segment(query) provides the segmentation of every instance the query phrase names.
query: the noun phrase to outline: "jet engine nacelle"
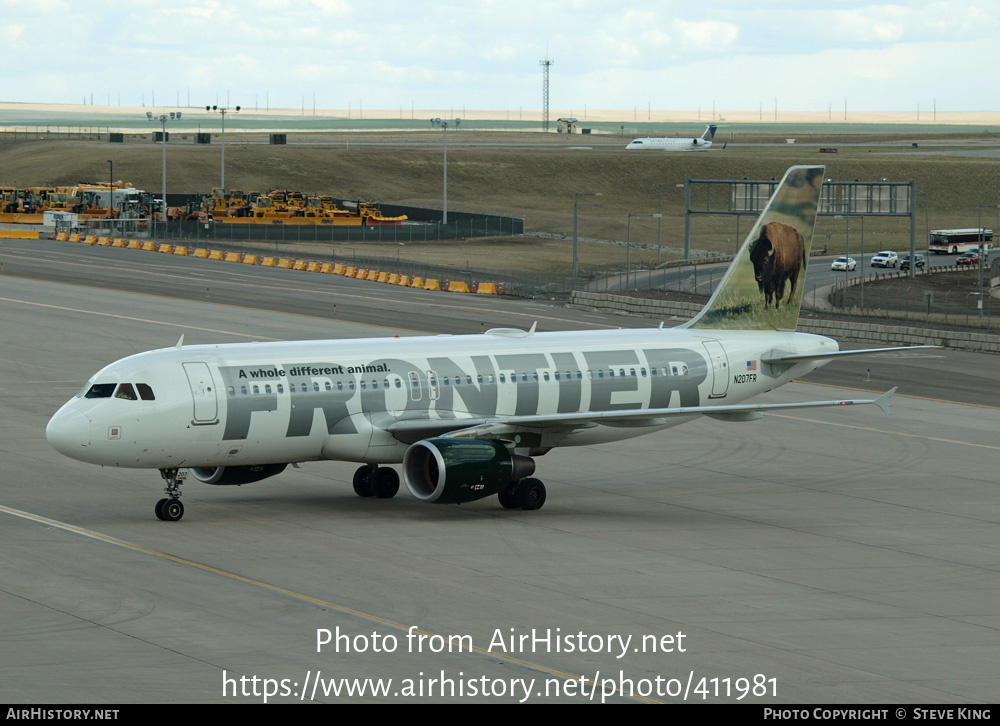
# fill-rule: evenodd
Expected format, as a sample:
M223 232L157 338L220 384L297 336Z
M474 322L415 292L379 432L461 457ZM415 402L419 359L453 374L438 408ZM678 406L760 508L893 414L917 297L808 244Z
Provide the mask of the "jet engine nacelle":
M197 480L207 484L218 485L240 485L255 482L279 474L286 468L287 464L252 465L229 467L213 467L191 468L190 472Z
M534 462L531 458L513 454L500 441L435 438L416 442L405 452L402 468L403 478L410 492L421 501L436 503L461 503L473 501L498 493L515 480L530 476L534 471Z

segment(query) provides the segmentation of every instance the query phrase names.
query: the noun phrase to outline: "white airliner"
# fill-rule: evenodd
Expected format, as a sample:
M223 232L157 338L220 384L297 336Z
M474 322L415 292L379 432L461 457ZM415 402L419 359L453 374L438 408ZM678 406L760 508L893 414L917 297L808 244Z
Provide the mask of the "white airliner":
M706 151L712 146L717 125L708 125L701 137L689 138L648 137L635 139L625 147L629 150L690 151Z
M538 509L545 501L545 486L533 476L536 458L557 446L590 445L640 436L704 416L730 421L752 421L772 410L874 403L887 414L892 390L872 400L834 400L787 404L742 403L820 367L834 357L872 351L840 352L834 339L794 332L804 283L804 268L812 238L823 167L791 167L707 306L681 328L537 333L533 330L495 329L479 335L184 346L182 337L176 346L130 356L102 368L49 421L45 434L56 450L72 458L105 466L159 469L167 488L154 509L160 519L174 521L183 517L180 487L188 472L206 484L239 485L279 474L291 462L338 460L362 463L353 480L359 496L394 497L400 477L388 464L402 463L403 478L413 496L425 502L462 503L497 494L504 508Z

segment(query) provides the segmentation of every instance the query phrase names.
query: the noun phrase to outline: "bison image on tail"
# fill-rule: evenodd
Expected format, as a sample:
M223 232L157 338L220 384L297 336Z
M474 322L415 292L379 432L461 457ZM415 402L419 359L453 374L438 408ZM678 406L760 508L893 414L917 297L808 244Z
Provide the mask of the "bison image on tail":
M777 222L771 222L763 226L758 237L749 247L749 253L758 287L765 295L765 309L769 308L773 299L775 311L779 308L779 303L784 295L786 281L790 281L791 285L787 302L791 302L795 294L797 280L801 269L806 266L804 243L801 234L793 227Z

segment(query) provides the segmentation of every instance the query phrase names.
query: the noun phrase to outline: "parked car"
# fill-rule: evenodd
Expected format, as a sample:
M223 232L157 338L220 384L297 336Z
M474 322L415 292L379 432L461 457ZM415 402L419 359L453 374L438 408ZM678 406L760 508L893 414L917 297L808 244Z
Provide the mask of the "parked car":
M978 265L980 260L979 252L974 251L970 251L960 255L955 261L955 265Z
M835 271L852 271L856 269L857 263L854 258L846 257L839 257L831 264L831 269Z
M895 268L899 263L897 252L891 251L882 251L875 254L871 259L871 266L876 267L881 267L886 268L891 267Z
M915 260L914 264L916 269L924 269L926 264L925 254L915 254ZM899 270L908 270L910 267L910 256L906 255L901 259L899 266Z

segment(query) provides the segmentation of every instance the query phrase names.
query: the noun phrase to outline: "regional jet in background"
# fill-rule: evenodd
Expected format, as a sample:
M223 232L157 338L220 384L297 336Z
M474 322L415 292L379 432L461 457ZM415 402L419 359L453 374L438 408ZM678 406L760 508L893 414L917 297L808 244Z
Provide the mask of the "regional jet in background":
M181 485L188 473L205 484L240 485L270 477L301 461L334 460L361 463L352 483L359 496L391 498L399 489L398 463L411 495L427 503L464 503L496 494L502 507L532 510L543 506L547 490L534 475L536 459L556 447L601 444L655 432L704 416L735 422L758 420L765 411L874 403L887 414L892 390L873 399L744 404L746 400L808 374L836 357L874 351L840 352L836 340L795 332L824 167L806 166L790 168L711 299L695 318L677 328L556 332L500 328L478 335L208 345L178 345L127 357L100 370L50 419L45 434L56 450L75 459L104 466L158 469L167 486L154 511L162 521L182 518Z
M701 137L691 138L677 138L655 137L639 138L634 140L627 145L625 149L632 150L688 151L707 151L712 145L717 125L708 125Z

